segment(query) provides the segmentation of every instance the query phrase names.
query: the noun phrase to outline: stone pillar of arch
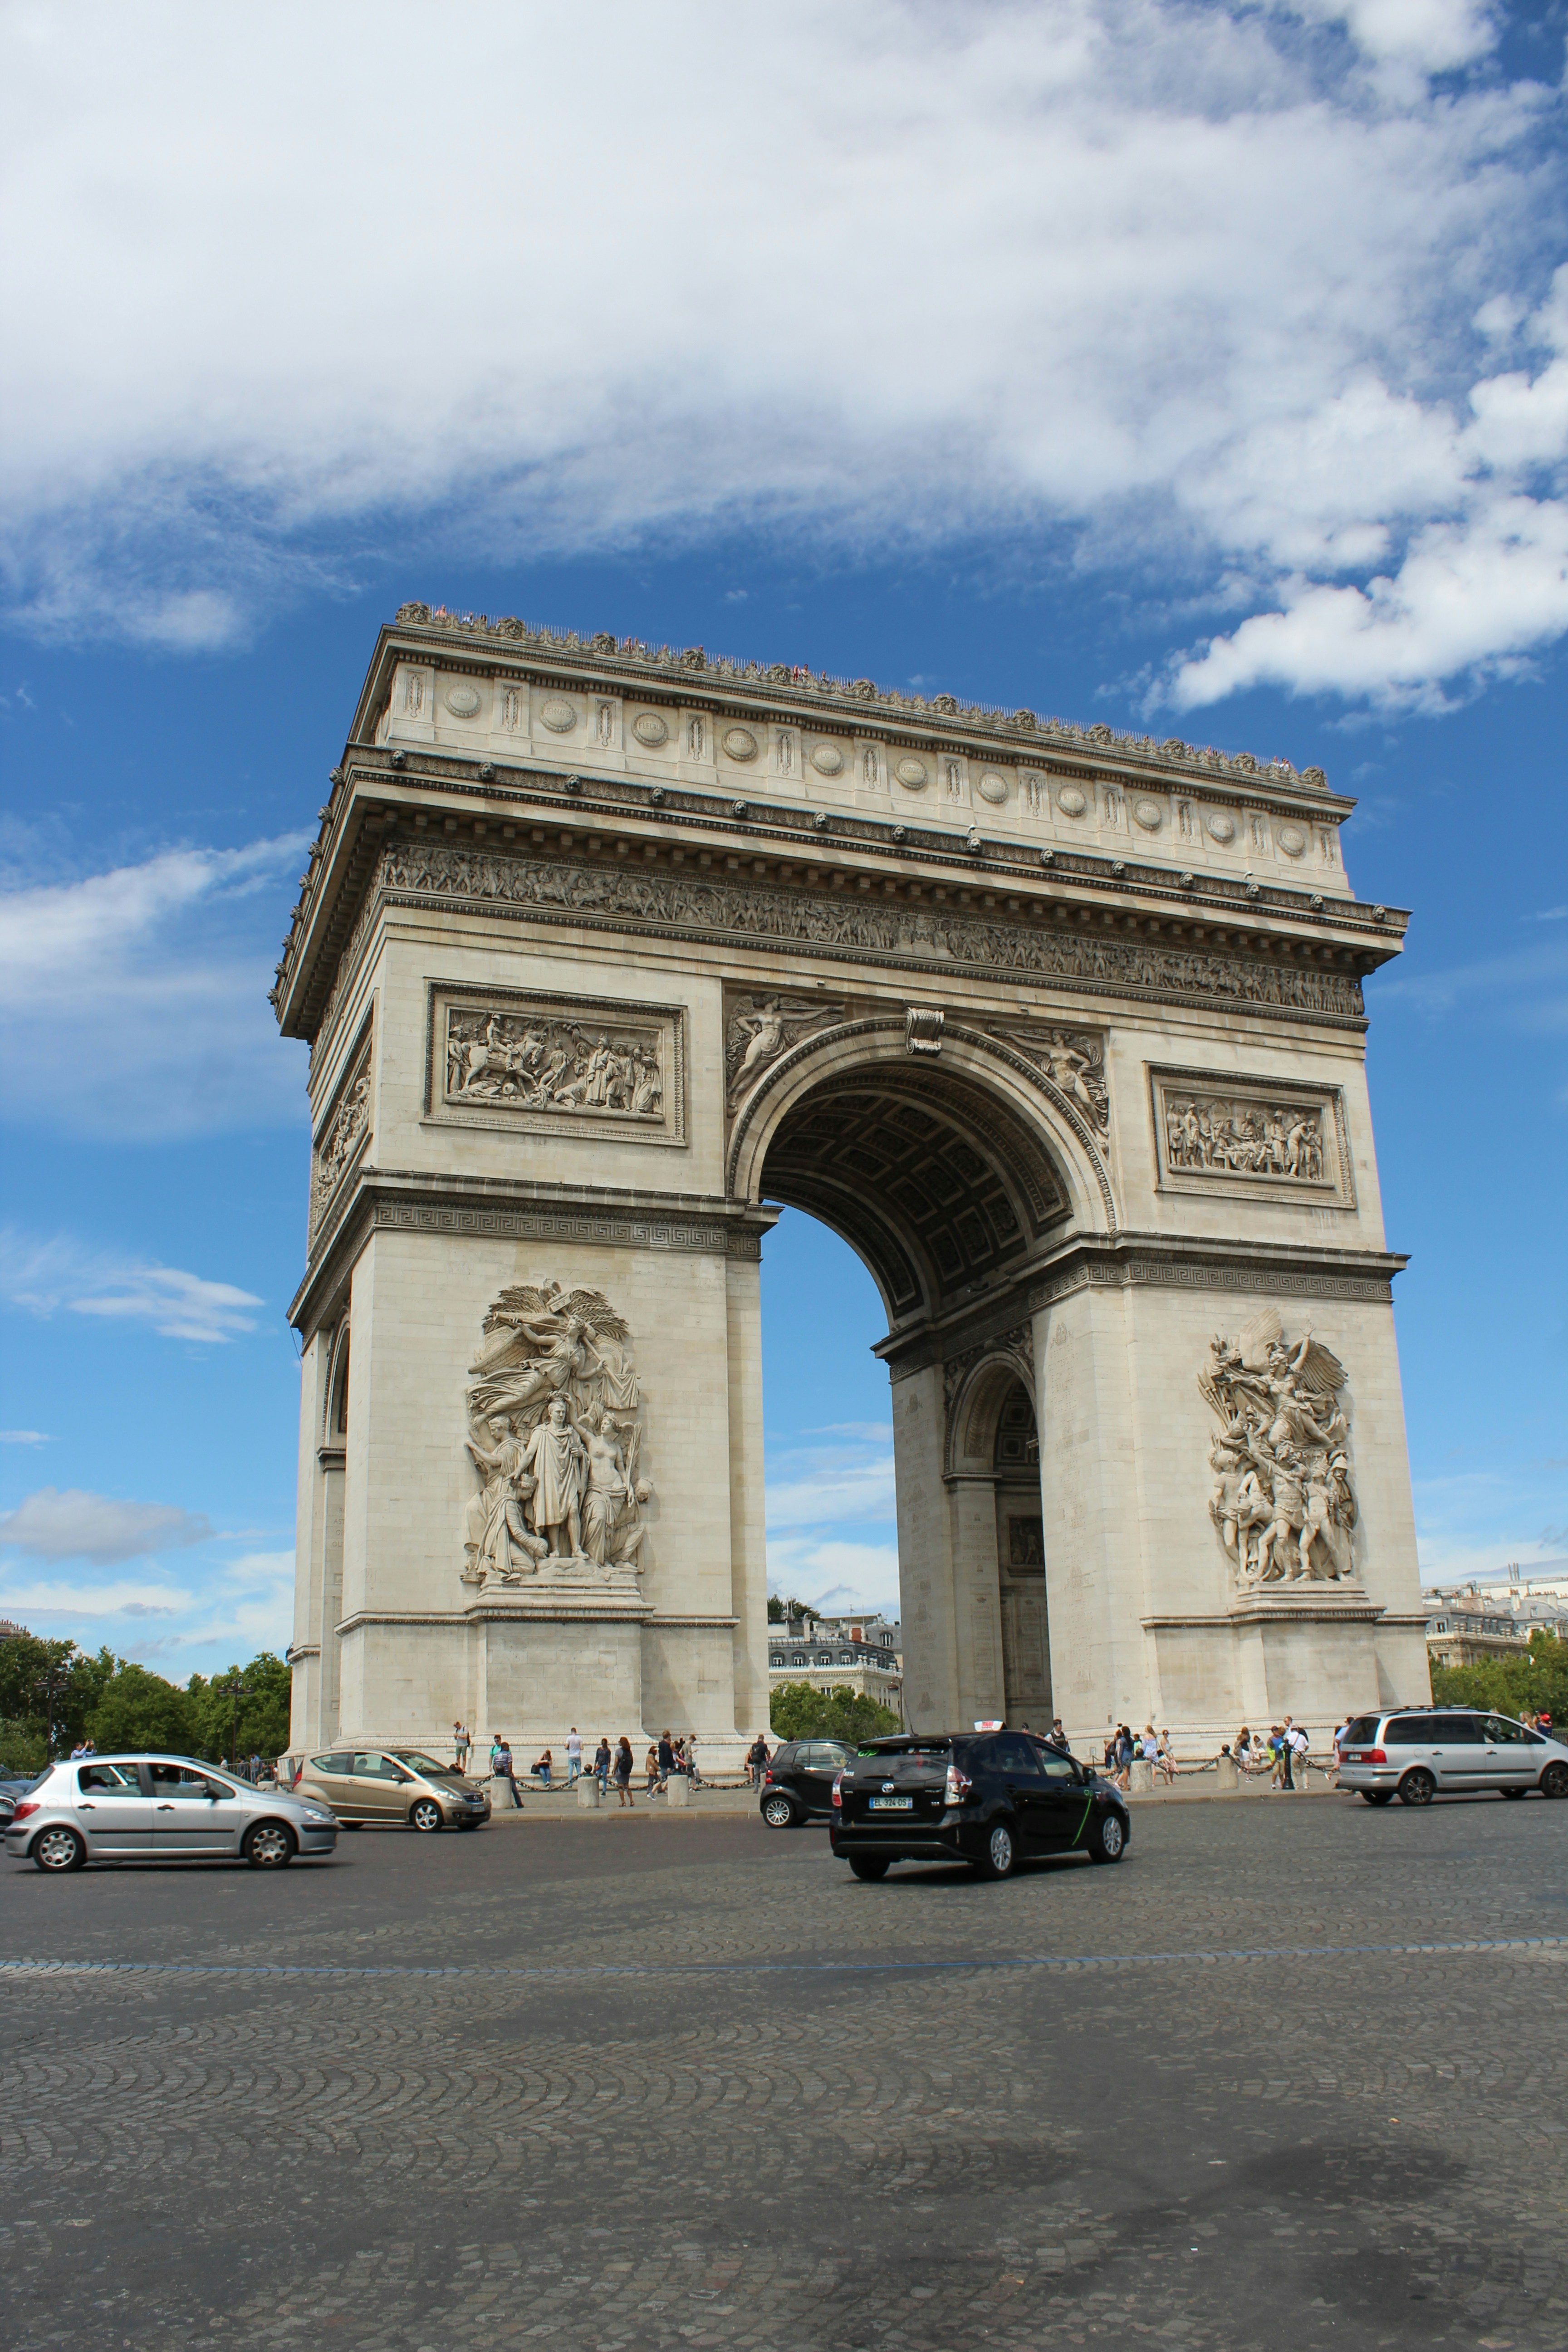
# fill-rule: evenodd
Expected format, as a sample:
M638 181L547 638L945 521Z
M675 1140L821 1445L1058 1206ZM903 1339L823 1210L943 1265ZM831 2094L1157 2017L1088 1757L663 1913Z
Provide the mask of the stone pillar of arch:
M312 1148L308 1262L291 1311L303 1345L294 1743L442 1740L455 1717L526 1745L685 1729L718 1769L767 1722L759 1263L781 1205L821 1217L871 1270L886 1310L909 1713L923 1728L1021 1712L1040 1683L1079 1742L1152 1718L1211 1754L1246 1716L1313 1720L1428 1687L1392 1307L1365 1075L1363 978L1398 950L1405 918L1355 900L1338 858L1345 802L1315 774L840 684L408 607L381 634L302 882L273 998L285 1034L310 1040ZM1020 1390L1037 1423L1039 1559L1003 1557L1020 1466L996 1451ZM354 1375L330 1428L340 1337L352 1318ZM1034 1659L1040 1570L1049 1668Z

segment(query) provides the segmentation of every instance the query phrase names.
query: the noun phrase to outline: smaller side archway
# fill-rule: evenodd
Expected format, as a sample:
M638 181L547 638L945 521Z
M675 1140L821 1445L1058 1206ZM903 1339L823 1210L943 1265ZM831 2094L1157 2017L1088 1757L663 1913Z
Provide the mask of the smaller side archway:
M985 1354L961 1380L949 1403L947 1482L952 1498L955 1560L973 1613L976 1688L994 1689L994 1710L1010 1724L1048 1730L1053 1710L1039 1447L1031 1370L1024 1348Z

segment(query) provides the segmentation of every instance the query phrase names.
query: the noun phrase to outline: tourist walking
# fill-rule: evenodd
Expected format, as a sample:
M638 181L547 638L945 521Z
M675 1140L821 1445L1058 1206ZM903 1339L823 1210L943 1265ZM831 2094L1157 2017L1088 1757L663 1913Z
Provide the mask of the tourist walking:
M1287 1787L1294 1786L1291 1777L1292 1767L1300 1773L1301 1789L1308 1788L1310 1739L1308 1733L1288 1717L1285 1733L1287 1754Z
M467 1775L468 1755L471 1744L469 1734L462 1720L455 1720L453 1727L453 1740L457 1769L460 1775Z
M581 1777L583 1761L583 1740L574 1724L570 1729L566 1748L568 1766L568 1788L574 1787Z
M511 1750L505 1736L497 1734L491 1752L491 1779L502 1783L510 1789L512 1810L522 1810L521 1801L516 1785Z
M1055 1718L1047 1744L1062 1754L1070 1754L1070 1748L1060 1718Z
M656 1744L649 1744L645 1759L646 1789L645 1793L650 1801L658 1791L659 1777L658 1751Z
M667 1727L660 1737L657 1745L658 1785L659 1793L668 1794L668 1779L671 1772L677 1769L677 1759L669 1731Z
M609 1777L612 1766L612 1750L607 1736L601 1734L594 1760L594 1773L598 1781L601 1798L606 1797Z
M696 1789L703 1786L697 1757L698 1743L695 1735L689 1735L685 1743L685 1765L690 1787Z
M614 1772L617 1787L619 1805L635 1810L635 1798L631 1795L630 1788L633 1768L633 1754L628 1738L624 1733L618 1739L614 1764Z
M754 1788L760 1787L770 1759L764 1736L759 1731L745 1758L749 1784Z
M1157 1769L1168 1787L1173 1785L1175 1778L1175 1763L1173 1741L1169 1729L1165 1728L1161 1731L1157 1747L1156 1760Z

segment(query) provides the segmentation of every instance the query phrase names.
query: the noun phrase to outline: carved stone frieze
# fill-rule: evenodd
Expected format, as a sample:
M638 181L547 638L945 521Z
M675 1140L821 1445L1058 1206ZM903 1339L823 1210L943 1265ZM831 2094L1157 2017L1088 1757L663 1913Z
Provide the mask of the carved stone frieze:
M1364 1012L1360 982L1350 973L1188 946L994 919L959 908L876 902L790 887L641 871L594 861L536 859L439 839L395 840L383 852L373 891L384 897L463 900L543 923L646 932L753 948L778 945L792 952L912 968L1029 976L1101 994L1152 998L1359 1024Z
M1341 1400L1347 1375L1338 1358L1309 1334L1297 1340L1287 1337L1279 1313L1269 1307L1255 1316L1236 1343L1216 1335L1198 1386L1222 1425L1208 1449L1215 1481L1209 1507L1238 1591L1256 1595L1272 1586L1297 1587L1315 1581L1344 1586L1357 1580L1352 1544L1358 1511L1351 1476L1349 1421Z
M683 1007L636 1004L595 997L532 993L434 982L430 989L426 1114L435 1123L517 1129L556 1134L595 1132L656 1144L685 1141L685 1012Z
M973 1367L982 1360L1001 1356L1012 1357L1027 1382L1033 1380L1033 1341L1031 1322L1022 1321L944 1360L943 1367L944 1402L949 1412Z
M505 1289L485 1317L482 1343L468 1370L467 1450L480 1486L464 1509L462 1581L475 1587L521 1587L539 1580L580 1592L618 1583L634 1591L647 1528L641 1513L652 1492L641 1475L641 1395L626 1325L600 1291L550 1283Z
M725 1001L725 1051L726 1109L732 1115L752 1087L780 1057L797 1044L842 1020L845 1009L842 1003L785 995L730 992Z

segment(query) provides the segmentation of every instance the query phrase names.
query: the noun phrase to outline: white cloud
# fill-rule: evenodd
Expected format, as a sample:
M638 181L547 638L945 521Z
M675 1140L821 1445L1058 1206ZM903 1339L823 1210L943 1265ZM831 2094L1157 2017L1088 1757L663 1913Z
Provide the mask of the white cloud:
M0 1517L0 1548L15 1549L26 1556L52 1560L79 1558L107 1565L207 1540L213 1532L206 1517L173 1506L124 1501L82 1490L43 1487L25 1497L16 1509Z
M9 1118L100 1138L163 1137L304 1118L302 1050L279 1038L266 999L293 866L310 836L298 833L230 850L170 848L135 865L67 881L27 878L0 882L0 1077Z
M276 1L266 22L177 0L58 10L20 0L0 18L0 123L16 194L3 262L0 489L16 608L42 629L113 632L173 647L227 643L303 573L319 582L368 526L464 559L772 524L881 545L1062 525L1086 563L1123 563L1249 616L1178 668L1172 691L1186 708L1263 680L1383 702L1431 702L1442 683L1504 669L1563 630L1563 391L1555 368L1489 373L1522 317L1550 343L1554 310L1539 309L1552 185L1531 138L1553 93L1498 76L1493 11L1473 0L1283 0L1271 10L1194 0L1038 0L939 11L917 0L780 0L769 10L603 0L592 69L592 168L584 168L582 28L574 15L476 4L436 19L406 0Z
M0 1444L6 1444L37 1445L52 1442L47 1433L28 1430L0 1430Z
M0 1297L35 1315L47 1316L61 1309L112 1320L150 1323L162 1336L205 1343L223 1342L257 1328L253 1311L264 1301L236 1286L163 1265L89 1251L68 1239L35 1240L8 1228L0 1230Z
M0 1563L0 1613L92 1650L106 1641L121 1653L150 1663L179 1680L195 1671L211 1674L265 1647L281 1655L289 1637L293 1594L293 1552L250 1552L226 1563L203 1559L189 1586L121 1577L19 1578L14 1563Z
M891 1426L881 1423L849 1423L800 1433L826 1444L784 1446L770 1437L766 1468L767 1573L771 1590L807 1600L821 1609L868 1607L898 1615L900 1593Z
M854 1423L842 1431L825 1433L841 1437L838 1444L784 1450L770 1446L767 1456L765 1502L769 1531L855 1521L892 1519L896 1511L891 1429Z

